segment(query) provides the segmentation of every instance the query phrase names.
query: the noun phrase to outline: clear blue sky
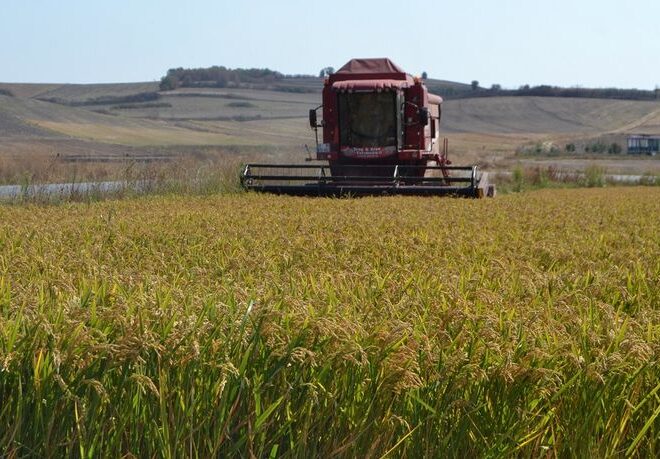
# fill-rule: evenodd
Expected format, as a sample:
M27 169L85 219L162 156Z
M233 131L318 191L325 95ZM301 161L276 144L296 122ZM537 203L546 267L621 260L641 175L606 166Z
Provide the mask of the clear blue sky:
M464 0L442 1L422 0L379 1L339 0L187 0L2 0L0 7L0 81L78 83L146 81L158 80L168 68L222 65L229 67L266 67L286 73L316 74L323 66L339 67L352 57L389 57L413 75L426 70L430 77L466 82L477 79L484 87L496 83L513 88L523 84L598 87L612 86L651 89L660 84L660 0L510 0L488 1Z

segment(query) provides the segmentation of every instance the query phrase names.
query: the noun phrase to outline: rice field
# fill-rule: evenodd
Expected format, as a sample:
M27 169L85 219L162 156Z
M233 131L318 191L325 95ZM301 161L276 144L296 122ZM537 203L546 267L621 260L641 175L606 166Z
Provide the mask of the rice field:
M543 190L483 200L417 198L307 199L237 193L205 197L158 196L90 203L0 206L0 450L3 456L149 457L214 456L285 457L465 457L480 456L659 457L660 444L660 188L631 187L575 190Z

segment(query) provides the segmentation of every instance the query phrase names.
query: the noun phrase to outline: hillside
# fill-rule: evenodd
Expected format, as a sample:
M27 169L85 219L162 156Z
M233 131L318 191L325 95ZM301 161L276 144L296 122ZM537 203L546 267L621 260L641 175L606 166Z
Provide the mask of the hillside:
M8 98L0 96L0 118L3 122L0 139L0 153L2 140L25 141L54 137L63 137L93 141L103 144L116 144L135 147L225 145L250 145L288 143L286 127L256 128L250 124L218 122L214 123L168 122L156 119L135 119L124 116L114 116L97 113L92 110L70 107L28 99Z
M25 98L37 97L41 94L58 88L62 86L61 84L41 84L19 83L0 83L0 89L8 90L15 96Z
M180 88L172 91L156 92L157 83L79 85L35 85L1 84L17 97L0 96L0 155L22 155L25 151L45 155L87 155L88 159L129 156L221 154L299 161L306 156L305 144L313 146L314 138L306 119L308 110L321 104L320 92L292 92L243 88ZM509 168L518 147L551 141L562 148L568 142L590 142L605 135L609 141L624 142L627 133L660 133L660 102L548 97L490 97L446 100L443 107L442 130L449 139L452 157L462 163L476 163L493 168ZM291 79L290 84L303 84L320 89L320 78ZM639 170L659 170L658 161L646 162ZM442 82L447 88L460 83ZM140 103L143 94L149 95L149 100Z
M628 101L601 99L522 97L493 98L450 100L445 103L443 125L448 132L511 133L529 133L596 134L614 131L625 132L639 127L641 119L651 121L660 114L660 102Z
M140 93L158 91L158 84L154 82L144 82L142 83L108 84L66 84L44 91L33 97L43 100L52 99L72 103L80 103L95 99L106 97L112 97L119 98Z
M660 102L573 98L519 97L493 97L444 101L443 128L448 133L468 133L529 134L594 134L612 132L655 131L660 123ZM90 104L82 107L85 111L153 120L245 121L263 119L305 118L309 108L320 104L320 93L288 93L279 91L236 88L186 88L160 93L156 102L136 103L111 102L93 104L88 101L105 97L119 98L153 90L153 83L119 85L68 85L38 93L38 99L56 99L73 103L86 101ZM50 121L59 121L61 117L70 118L60 105L41 106L37 108L31 100L32 108ZM84 118L90 117L97 121L102 119L85 113Z
M19 138L39 138L52 136L57 134L39 128L27 122L21 117L17 115L16 110L12 110L12 103L15 99L0 96L0 134L3 140Z

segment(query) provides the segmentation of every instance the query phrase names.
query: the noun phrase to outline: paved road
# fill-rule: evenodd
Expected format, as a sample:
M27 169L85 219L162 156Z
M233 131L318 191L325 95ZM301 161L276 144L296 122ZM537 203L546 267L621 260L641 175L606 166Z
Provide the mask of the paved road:
M62 183L58 184L18 185L8 185L0 186L0 198L15 198L23 196L30 196L28 197L41 196L64 197L78 194L95 193L109 193L128 189L137 191L142 190L146 187L147 182L103 181L103 182Z
M50 197L69 197L73 195L92 193L110 193L123 190L144 191L149 185L148 181L129 182L121 181L105 181L103 182L63 183L57 184L44 184L24 186L22 185L6 185L0 186L0 199L9 199L21 197L49 196ZM660 177L656 177L640 175L616 174L604 174L605 179L612 182L631 183L637 183L642 182L647 183L653 178L656 182L660 182ZM513 173L509 171L501 171L490 175L497 177L498 175L505 176L509 176ZM568 172L565 175L573 177L577 176L584 177L584 173Z
M632 184L641 183L647 184L651 182L660 183L660 176L627 174L604 174L603 176L606 181ZM577 171L560 171L552 174L561 179L564 178L568 179L579 178L585 178L587 174ZM514 174L510 171L500 171L493 174L496 178L498 176L509 177Z

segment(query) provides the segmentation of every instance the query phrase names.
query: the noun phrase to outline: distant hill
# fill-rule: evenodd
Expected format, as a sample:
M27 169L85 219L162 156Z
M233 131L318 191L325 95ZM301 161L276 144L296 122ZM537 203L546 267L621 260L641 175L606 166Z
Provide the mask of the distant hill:
M161 82L126 83L120 84L30 84L0 83L0 94L31 98L73 106L109 104L125 104L156 101L173 90L190 89L233 89L308 94L318 94L323 88L323 78L309 75L286 75L267 69L226 69L222 67L212 67L205 69L171 69ZM488 89L470 84L430 78L424 80L430 92L442 96L445 100L502 97L542 97L660 101L660 90L651 91L647 90L608 88L567 88L545 85L531 87L526 85L514 90L503 89L497 84Z
M268 90L249 88L181 88L174 91L158 91L158 82L114 84L71 85L44 85L0 84L0 89L5 89L16 96L10 105L20 105L20 99L52 102L85 108L74 112L46 104L24 103L32 108L31 113L39 113L35 118L53 121L87 118L108 120L108 115L112 115L114 125L124 119L166 120L235 121L304 118L309 108L320 104L321 77L284 78L276 84L307 90L287 92L276 88ZM536 133L592 133L616 131L657 131L660 124L658 110L660 104L653 101L627 101L602 99L560 98L510 96L502 97L448 99L444 104L443 129L453 132ZM428 79L426 83L431 91L441 95L447 92L472 91L470 85L447 81Z
M0 84L12 97L0 95L0 154L21 152L36 146L45 154L68 154L72 151L94 155L104 152L121 152L129 148L169 149L180 153L193 151L197 148L228 148L234 151L250 151L258 155L287 155L292 161L306 155L304 145L314 146L314 138L306 119L308 110L321 104L322 79L317 77L283 78L276 81L270 89L255 87L192 87L160 92L157 82L81 85L46 85ZM431 91L444 97L441 133L449 137L452 152L467 153L477 160L490 154L512 156L520 145L549 140L562 147L570 142L589 142L601 136L619 136L613 141L624 142L627 133L660 134L660 102L581 98L520 96L463 98L455 94L475 91L471 85L429 78L426 83Z
M451 100L444 103L443 110L443 126L445 130L453 132L484 132L510 134L514 133L573 134L595 134L611 132L629 132L643 130L657 130L656 124L660 113L660 102L573 98L521 97L494 97Z

